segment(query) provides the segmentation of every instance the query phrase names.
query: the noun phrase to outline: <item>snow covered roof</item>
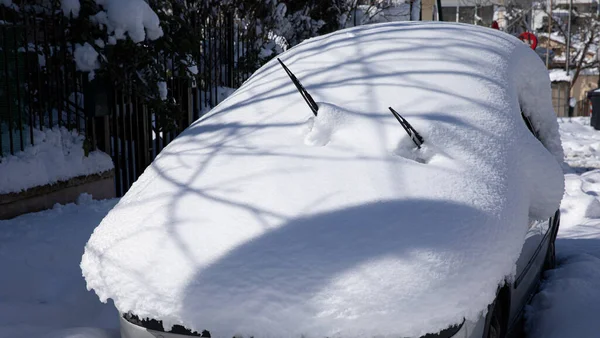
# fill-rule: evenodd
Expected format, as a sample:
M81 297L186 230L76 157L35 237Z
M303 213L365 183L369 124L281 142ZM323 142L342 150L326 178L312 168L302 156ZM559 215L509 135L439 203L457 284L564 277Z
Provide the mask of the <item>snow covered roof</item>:
M535 52L514 37L492 29L463 24L412 22L361 26L310 39L280 55L320 105L315 118L275 59L258 70L241 88L171 142L96 229L87 244L81 265L88 286L104 301L111 297L120 311L163 320L167 327L178 323L195 330L208 329L213 336L298 337L421 336L467 319L476 320L493 300L499 283L513 275L530 219L549 218L558 207L563 193L562 152L547 71ZM391 105L426 139L418 151L388 109ZM545 147L530 133L521 119L521 111L529 116Z
M551 82L568 82L570 83L573 79L573 72L570 72L570 74L567 74L565 70L561 69L549 69L549 74Z
M589 4L587 5L597 4L598 2L598 0L572 0L572 3L575 4ZM569 4L570 0L555 0L554 3L555 5L560 4Z
M493 6L494 5L494 1L488 0L445 0L441 2L441 6L444 7L456 7L458 6L463 7L475 7L476 4L479 7Z

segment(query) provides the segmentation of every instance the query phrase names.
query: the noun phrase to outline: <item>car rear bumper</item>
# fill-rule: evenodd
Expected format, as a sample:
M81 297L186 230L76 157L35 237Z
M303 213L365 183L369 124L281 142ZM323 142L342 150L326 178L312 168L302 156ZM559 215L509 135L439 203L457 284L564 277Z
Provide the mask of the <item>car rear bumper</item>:
M132 323L128 321L120 314L120 328L121 338L188 338L191 336L158 331L145 328L141 326Z
M152 330L132 323L128 321L120 314L120 326L121 338L188 338L192 336ZM481 338L483 334L483 328L484 320L480 320L477 322L466 321L459 331L451 338Z

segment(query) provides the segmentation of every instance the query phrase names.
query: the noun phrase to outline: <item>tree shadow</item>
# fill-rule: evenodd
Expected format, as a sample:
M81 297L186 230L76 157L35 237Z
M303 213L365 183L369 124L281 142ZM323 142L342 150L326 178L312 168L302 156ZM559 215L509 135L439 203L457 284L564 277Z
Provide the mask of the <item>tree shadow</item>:
M290 330L287 335L326 326L335 326L360 330L360 324L365 329L382 318L392 321L395 315L407 322L411 321L409 314L413 312L421 315L442 294L456 292L455 283L461 279L476 294L486 287L464 277L471 273L484 272L493 260L486 260L498 249L492 244L480 253L479 243L467 243L496 237L502 244L503 230L490 226L486 215L473 207L441 200L412 199L387 201L351 207L292 220L255 238L242 243L197 272L185 289L181 311L183 323L206 323L199 330L205 329L220 336L222 328L228 328L227 333L261 334L266 331L275 332L283 325ZM465 307L458 305L456 309L456 320L463 318ZM498 281L488 280L492 298ZM479 229L465 225L475 220L481 220ZM408 307L400 311L391 303L404 304ZM311 312L314 316L309 323L305 312ZM360 318L351 318L354 311L360 312ZM404 328L418 324L397 324ZM368 284L368 289L359 288Z
M245 198L243 185L261 179L277 177L306 170L303 164L317 161L350 166L376 162L389 177L389 184L401 191L408 180L398 165L398 159L387 153L357 153L354 148L334 145L336 152L300 151L286 143L266 145L255 142L271 132L299 140L298 133L311 113L290 107L303 106L302 98L276 62L271 62L252 76L245 85L206 116L193 124L165 148L118 206L125 214L127 208L145 206L145 213L126 219L143 224L154 218L153 227L123 227L110 245L114 247L144 232L160 231L165 237L156 251L163 250L167 241L194 271L180 304L185 323L208 323L200 330L215 327L249 328L255 330L295 318L291 313L302 309L273 309L281 304L306 304L318 310L321 295L336 288L338 279L361 266L380 261L420 262L419 252L435 252L471 265L470 269L498 274L495 264L480 266L486 252L507 249L498 247L508 235L473 206L458 204L442 199L390 200L346 207L330 212L315 214L314 209L340 193L336 191L320 191L315 199L298 199L292 194L279 197L297 206L296 214L286 213L265 202L265 192L259 190L254 199ZM323 43L319 37L281 56L293 70L296 63L308 62L321 54L334 55L350 45L356 52L346 58L314 62L312 68L296 74L317 101L353 107L346 113L378 122L378 141L384 145L388 125L397 126L398 136L404 133L386 108L393 105L419 129L419 125L436 124L462 127L462 131L447 129L447 134L455 137L450 141L474 154L484 145L472 143L469 132L498 138L494 123L517 111L509 110L519 102L507 102L504 75L484 70L494 66L493 61L505 59L505 47L513 43L514 37L505 37L507 44L490 47L480 42L490 36L474 30L472 36L462 36L462 30L448 26L422 27L406 24L382 30L374 26L361 28L361 35ZM203 226L203 222L215 208L233 213L242 211L245 217L238 222L262 225L261 232L205 266L198 262L198 253L212 238L189 239L190 229ZM404 275L401 270L394 277L399 285L414 285L414 276L422 273L463 282L475 292L489 292L491 302L498 281L490 279L485 286L478 280L467 281L453 273L457 266L444 266L445 257L436 257L440 262L436 271L427 270L427 265L409 267ZM146 275L153 262L134 270L95 251L96 256L155 292L156 298L172 296L153 286ZM426 37L377 40L382 44L390 43L387 49L372 50L365 43L377 36L408 27L415 31L427 32ZM329 93L339 88L365 84L383 87L395 96L378 96L372 90L357 98ZM480 110L498 112L492 121L473 121L444 113L449 109L455 112ZM372 67L372 59L419 65L420 61L431 61L429 69L398 69ZM429 295L408 293L405 300L400 295L396 301L420 299L429 311L440 300ZM482 85L499 89L499 101L472 94ZM469 85L458 90L450 84L433 81L450 77L467 80ZM491 62L473 62L470 53L488 53ZM245 166L234 167L238 171L225 176L220 170L240 164L233 159L244 159ZM402 95L407 90L414 90L428 98L427 102ZM356 177L347 185L369 185L369 177ZM442 31L456 32L455 37L441 41L437 36ZM436 283L440 279L423 277L421 284ZM323 77L336 69L340 70L335 78ZM284 164L272 168L266 158ZM290 323L292 327L308 327L310 323ZM428 56L424 60L413 57L417 51ZM254 302L264 296L273 301L268 303ZM456 320L466 315L457 308ZM235 229L236 224L222 224L224 228ZM427 107L429 114L420 114L421 107ZM372 283L386 283L374 276ZM479 220L480 228L469 227ZM252 123L247 122L247 114L252 114ZM464 238L475 239L467 244ZM455 243L465 243L460 249ZM397 40L406 42L399 47Z

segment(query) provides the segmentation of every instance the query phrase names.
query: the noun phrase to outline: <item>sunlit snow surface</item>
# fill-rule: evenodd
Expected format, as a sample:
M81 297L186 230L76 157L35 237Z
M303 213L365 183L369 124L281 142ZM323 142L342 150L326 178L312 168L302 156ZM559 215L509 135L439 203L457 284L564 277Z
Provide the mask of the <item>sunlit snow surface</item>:
M559 119L561 137L565 151L565 161L569 164L565 168L565 194L561 204L561 224L557 241L557 268L546 273L540 292L534 298L526 313L528 331L531 338L596 338L600 331L600 323L597 316L600 311L600 290L597 285L600 278L600 170L600 132L591 127L589 117Z
M486 28L467 25L432 23L396 23L360 27L312 39L280 55L320 105L319 117L314 117L275 59L256 72L240 89L167 146L91 236L80 264L88 286L104 301L111 298L119 310L162 320L168 325L179 324L199 331L207 328L214 336L299 337L419 336L480 315L494 298L498 283L512 277L530 218L547 219L558 207L563 193L562 154L556 119L551 105L549 77L538 56L514 37ZM391 105L425 137L424 149L416 151L412 142L388 110ZM532 136L521 119L521 110L532 119L545 147Z

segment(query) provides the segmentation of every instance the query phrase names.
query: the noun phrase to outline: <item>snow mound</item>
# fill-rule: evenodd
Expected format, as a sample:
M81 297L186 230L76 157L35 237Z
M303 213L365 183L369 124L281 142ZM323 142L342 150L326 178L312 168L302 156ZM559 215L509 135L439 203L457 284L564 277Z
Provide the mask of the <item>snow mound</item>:
M573 118L560 118L558 119L562 143L565 153L565 161L571 167L567 169L572 169L576 171L581 170L585 170L588 168L600 168L600 132L590 126L590 117L575 117Z
M600 201L600 170L596 169L579 175L568 172L565 176L566 182L565 194L561 204L561 222L557 242L557 253L558 267L547 272L540 291L526 310L528 337L537 338L560 338L567 337L590 338L597 337L600 326L596 316L600 311L600 293L597 286L600 279ZM583 142L597 132L583 127L579 124L583 119L577 118L570 122L566 119L561 119L561 127L563 138L575 141L567 130L579 129L579 136ZM563 124L570 127L564 129ZM567 149L567 159L570 154ZM593 151L587 155L593 156Z
M87 291L78 264L86 242L93 230L118 200L91 201L77 205L73 204L59 205L52 209L24 215L8 220L0 220L0 286L0 338L119 338L117 312L112 304L100 304L94 294Z
M85 137L74 131L70 131L63 127L57 127L41 131L34 129L34 145L26 147L24 151L11 155L0 157L0 194L19 192L38 186L52 184L79 176L101 173L113 169L112 159L106 154L100 151L92 151L85 157L84 143Z
M587 338L596 338L600 329L600 324L596 317L600 310L600 293L597 286L600 279L600 258L587 254L579 254L561 259L561 266L548 272L546 276L548 280L544 283L540 292L535 298L527 310L527 320L536 323L535 327L531 327L527 335L531 337L558 338L570 337Z
M315 118L275 59L261 68L238 90L169 144L91 235L80 264L89 289L93 289L102 301L112 298L120 311L163 320L167 327L178 323L196 331L209 330L213 336L300 337L418 336L440 330L465 319L476 320L494 299L498 284L513 277L530 219L551 218L563 196L562 151L547 72L535 53L516 38L491 29L461 24L416 22L362 26L311 39L280 55L319 104L319 115ZM387 108L392 106L426 139L422 150L418 150ZM530 117L541 143L527 129L520 112Z

